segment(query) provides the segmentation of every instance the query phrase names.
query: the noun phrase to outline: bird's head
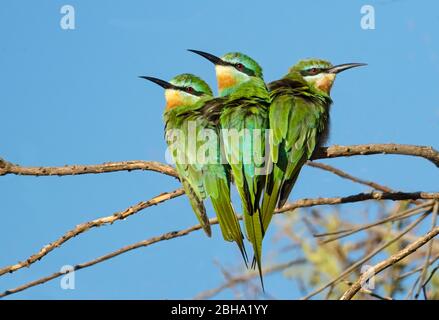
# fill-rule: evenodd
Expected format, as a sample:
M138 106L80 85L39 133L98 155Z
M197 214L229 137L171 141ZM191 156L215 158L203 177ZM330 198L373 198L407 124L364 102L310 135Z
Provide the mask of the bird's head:
M250 57L242 53L236 52L228 53L220 58L211 54L202 51L194 50L189 50L205 58L215 64L216 73L218 85L219 96L224 96L233 92L239 85L248 81L253 78L258 78L263 80L263 74L262 69L258 63Z
M213 94L208 84L200 78L192 74L181 74L174 77L168 82L157 78L145 76L141 76L139 77L153 82L165 89L166 111L179 106L190 106L196 104L202 97L211 97Z
M329 62L324 60L318 59L308 59L306 60L300 60L297 64L290 68L289 72L299 72L301 75L310 86L318 91L322 92L329 95L337 74L348 69L352 68L367 65L363 63L350 63L342 64L334 66Z

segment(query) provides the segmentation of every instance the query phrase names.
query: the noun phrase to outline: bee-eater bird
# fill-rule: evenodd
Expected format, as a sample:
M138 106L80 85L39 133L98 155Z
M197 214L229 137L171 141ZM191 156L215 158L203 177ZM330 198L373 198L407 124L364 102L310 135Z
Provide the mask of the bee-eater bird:
M212 92L207 83L197 76L190 74L180 74L168 82L152 77L141 77L157 84L165 89L166 106L164 111L165 135L168 145L176 146L178 152L184 155L183 161L171 151L181 182L199 221L208 236L212 235L210 225L203 202L209 196L219 222L223 237L227 241L233 241L237 243L246 264L247 258L243 240L243 236L237 216L233 208L230 197L230 184L231 180L229 166L221 163L220 136L216 126L200 112L206 102L212 99ZM213 142L213 151L208 160L198 158L204 139L197 139L204 131L211 130ZM185 141L176 145L169 134L171 130L180 130L183 134ZM195 143L195 150L191 150L188 146Z
M247 236L253 247L255 260L258 266L262 287L263 285L261 263L262 243L263 233L260 209L260 201L265 179L265 173L262 169L265 165L265 131L268 127L268 110L270 99L263 77L262 69L258 63L247 55L240 53L228 53L220 58L208 53L196 50L189 50L207 59L215 65L219 97L205 104L204 111L213 121L217 121L221 128L226 158L231 167L232 175L243 205L243 213ZM258 155L262 157L262 161L257 160ZM260 141L255 141L256 135Z
M270 147L270 156L273 166L271 174L267 175L265 189L262 202L262 215L264 231L266 231L276 207L280 208L285 204L303 165L310 159L315 149L323 144L328 136L329 124L329 111L332 101L330 97L330 91L337 74L348 69L365 65L361 63L350 63L333 66L330 62L318 59L310 59L300 61L289 69L289 73L279 80L272 82L268 85L272 101L270 106L269 115L270 127L272 131Z

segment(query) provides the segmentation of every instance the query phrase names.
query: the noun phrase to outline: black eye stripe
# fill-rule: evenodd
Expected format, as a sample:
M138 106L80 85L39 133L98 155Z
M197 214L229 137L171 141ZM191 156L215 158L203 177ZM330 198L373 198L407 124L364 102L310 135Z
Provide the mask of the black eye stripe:
M299 72L303 75L301 76L310 76L319 74L327 70L327 68L323 68L313 67L308 69L302 70Z
M233 64L235 63L229 63L229 65L233 67L240 72L244 73L250 76L255 76L255 72L252 70L248 68L243 64L239 63Z
M200 96L204 95L204 93L200 91L197 91L195 88L191 87L192 89L192 91L190 92L187 90L188 88L189 87L177 86L174 88L181 91L185 91L183 92L196 96Z

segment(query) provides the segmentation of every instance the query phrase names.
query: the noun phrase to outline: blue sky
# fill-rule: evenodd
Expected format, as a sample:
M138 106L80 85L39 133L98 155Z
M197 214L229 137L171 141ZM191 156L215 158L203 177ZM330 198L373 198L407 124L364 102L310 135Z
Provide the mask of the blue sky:
M137 75L150 75L166 79L183 72L197 73L216 88L213 69L207 62L184 50L194 48L220 55L232 51L242 51L253 57L263 66L266 81L276 80L300 58L321 57L334 63L367 62L369 67L349 71L339 76L334 87L330 144L397 143L429 145L439 149L439 5L437 1L424 1L422 7L414 1L221 1L221 5L213 1L27 1L2 1L0 13L0 157L25 166L49 166L138 159L164 161L164 150L162 115L164 102L162 88L138 79ZM0 176L0 267L26 258L79 223L110 214L179 186L174 179L151 172L133 172L67 177L32 177ZM201 232L132 252L76 273L76 290L61 290L58 279L11 297L36 299L109 298L190 298L202 291L219 285L223 279L213 260L221 261L225 265L236 265L240 255L231 244L224 243L216 227L211 240ZM93 230L72 240L30 268L0 278L1 291L59 270L63 265L80 263L146 238L193 225L196 220L185 197L180 197L110 226ZM324 161L360 176L406 191L437 191L438 169L424 160L397 156L368 156ZM366 189L312 168L304 168L292 198L345 195L360 192ZM266 289L278 298L296 298L301 296L293 282L275 276L266 278ZM60 29L60 8L67 3L76 9L76 30ZM361 7L367 3L375 6L376 30L364 30L360 27ZM268 238L264 248L268 253L273 244ZM231 291L226 291L217 297L232 298Z

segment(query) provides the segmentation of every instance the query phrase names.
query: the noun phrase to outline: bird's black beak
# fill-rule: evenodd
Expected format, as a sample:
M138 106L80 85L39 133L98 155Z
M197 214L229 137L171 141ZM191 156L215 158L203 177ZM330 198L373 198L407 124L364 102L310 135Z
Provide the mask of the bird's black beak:
M328 69L327 72L330 73L336 74L349 69L356 67L364 66L368 64L362 63L345 63L347 64L342 64L334 66Z
M227 63L218 57L214 55L210 54L206 52L200 51L198 50L188 49L188 51L195 53L205 58L213 63L213 64L218 65L228 65Z
M157 78L146 76L139 76L139 78L145 79L153 82L165 89L170 89L175 88L173 87L175 86L168 82Z

